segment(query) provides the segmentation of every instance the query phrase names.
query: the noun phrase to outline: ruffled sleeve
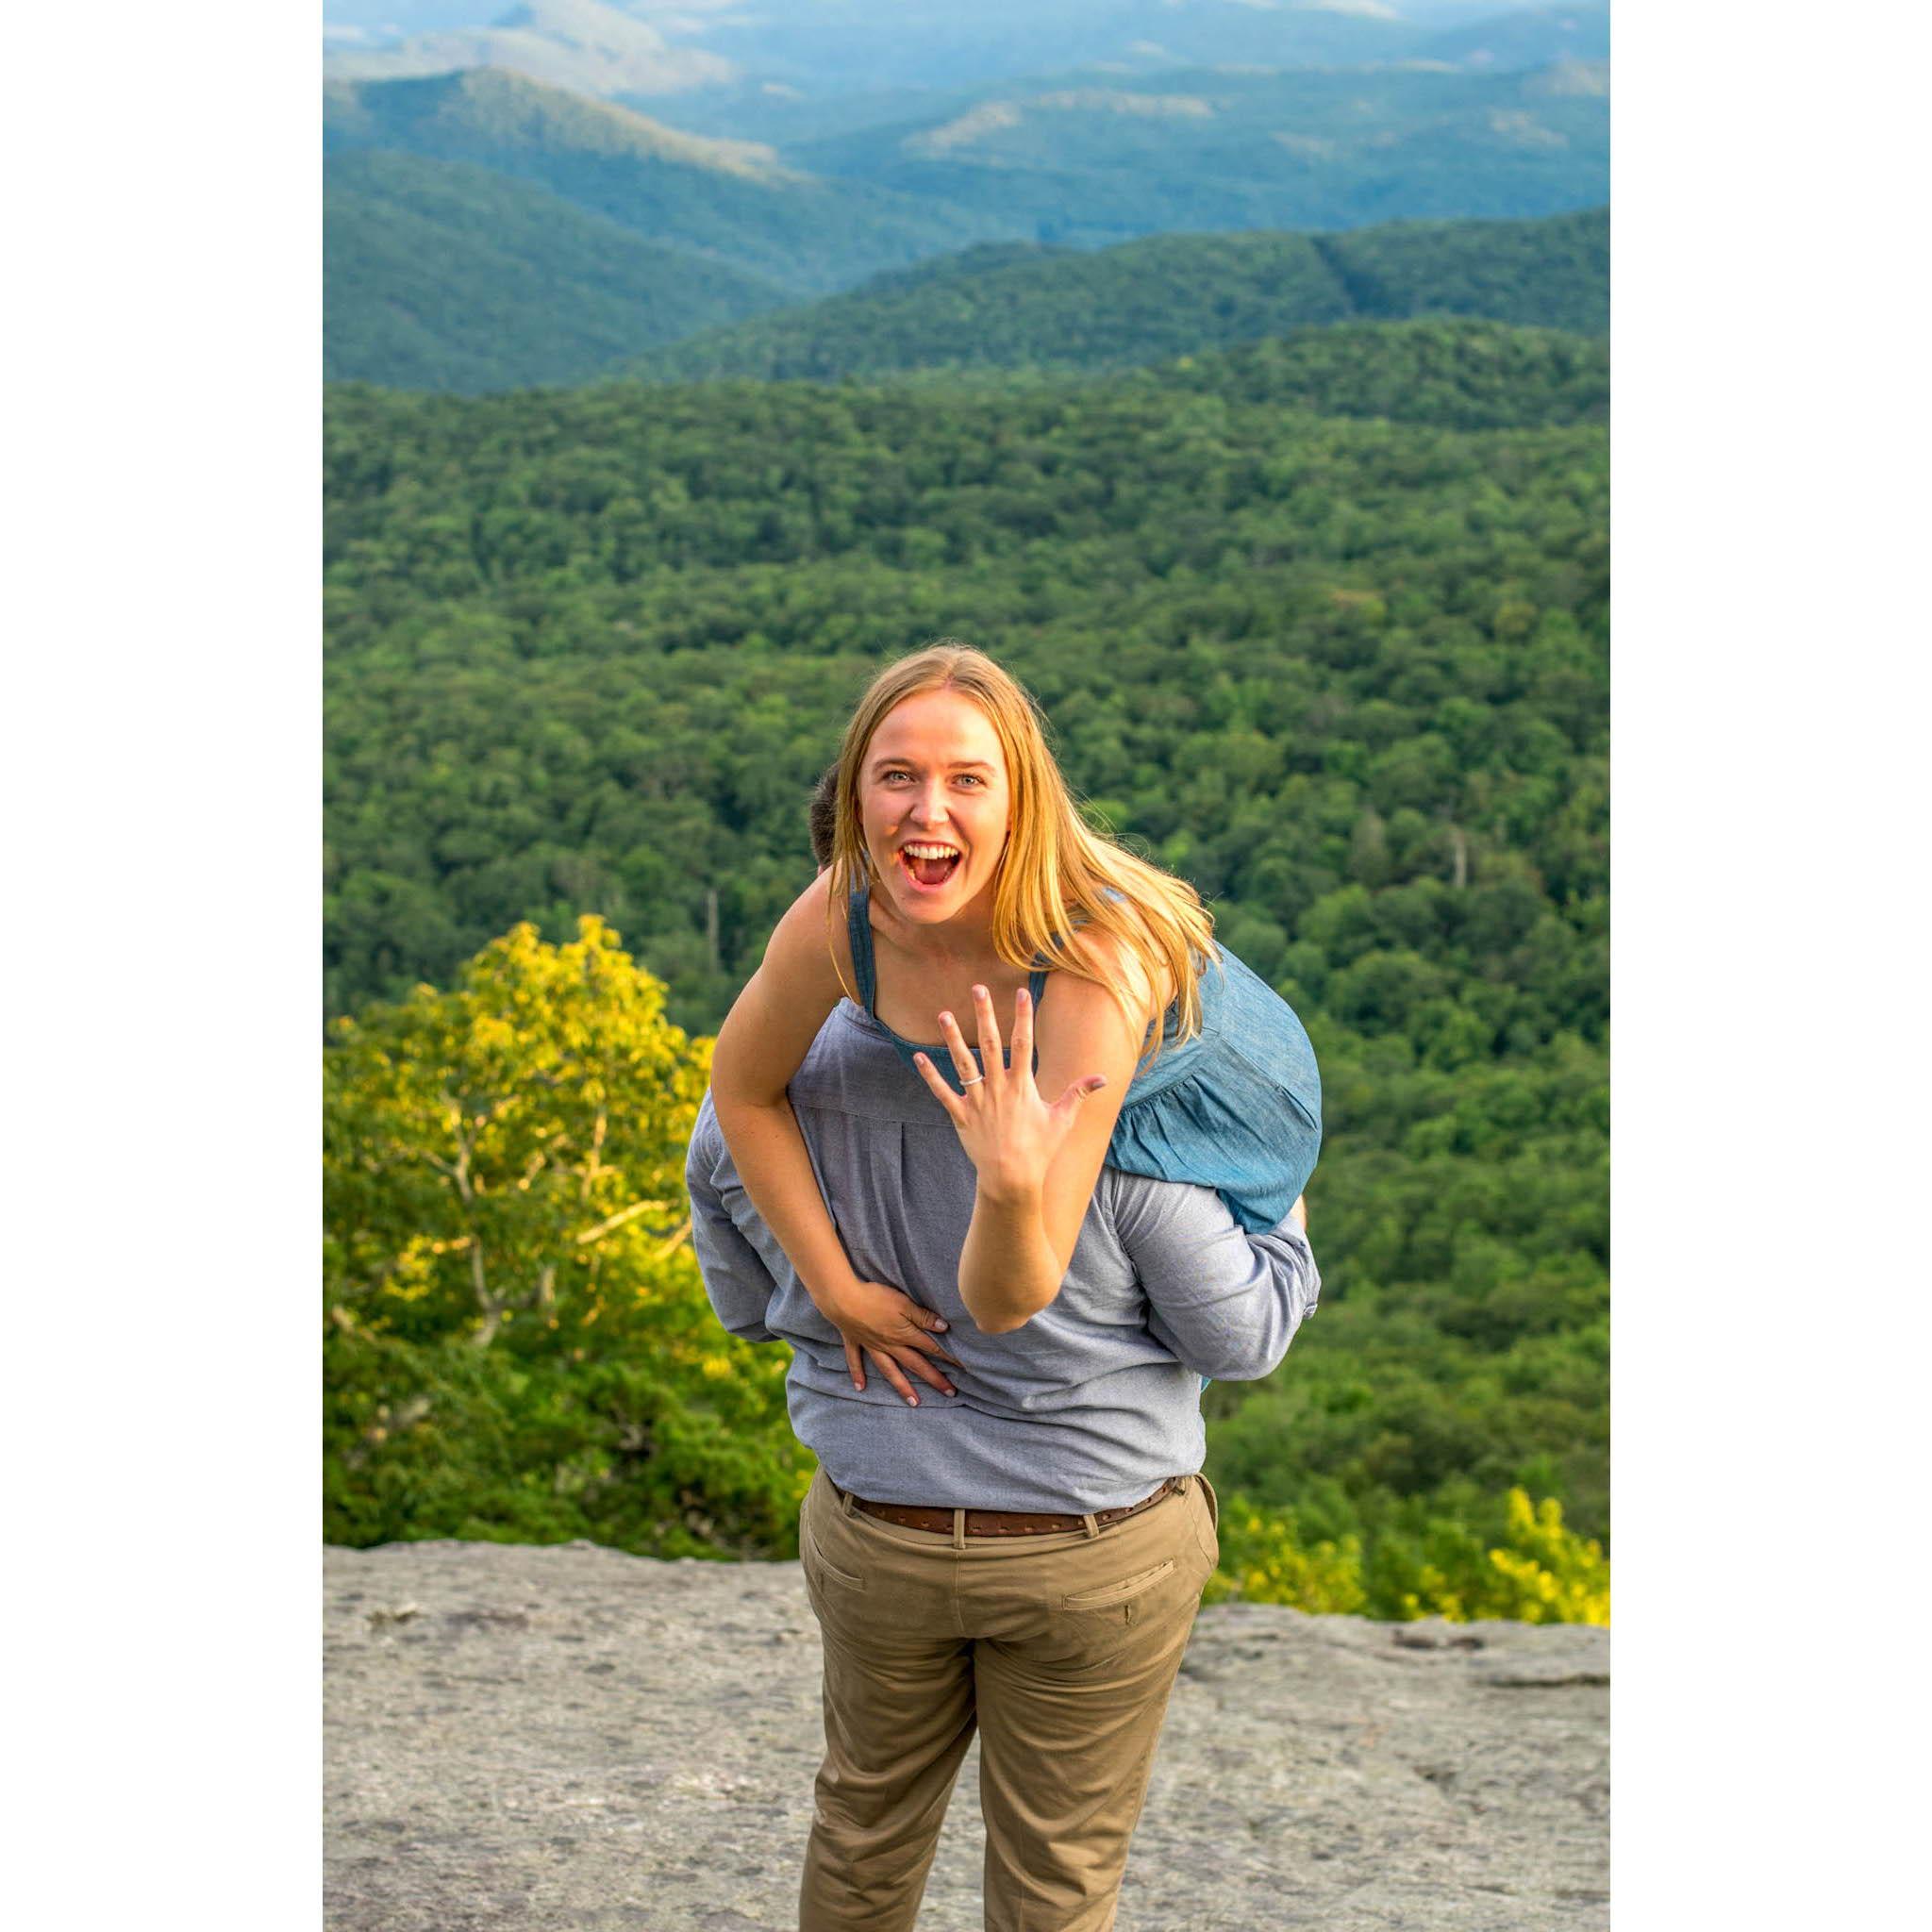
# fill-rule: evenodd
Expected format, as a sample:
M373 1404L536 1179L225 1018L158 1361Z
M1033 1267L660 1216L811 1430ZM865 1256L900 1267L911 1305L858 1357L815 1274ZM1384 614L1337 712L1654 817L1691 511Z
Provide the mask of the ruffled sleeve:
M1202 978L1203 1030L1180 1047L1167 1047L1129 1089L1110 1142L1108 1161L1121 1171L1216 1189L1238 1222L1251 1233L1274 1229L1284 1220L1314 1170L1322 1142L1320 1084L1312 1045L1292 1008L1224 948L1222 968L1210 967Z

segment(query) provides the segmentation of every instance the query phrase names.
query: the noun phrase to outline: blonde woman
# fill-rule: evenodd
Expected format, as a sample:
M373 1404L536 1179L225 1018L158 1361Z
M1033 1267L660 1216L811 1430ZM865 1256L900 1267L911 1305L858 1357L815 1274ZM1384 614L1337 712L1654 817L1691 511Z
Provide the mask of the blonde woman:
M854 1388L864 1391L867 1356L907 1403L919 1403L908 1375L952 1396L935 1315L887 1283L860 1279L841 1246L785 1091L841 995L871 1018L947 1111L978 1178L957 1283L966 1312L989 1335L1017 1330L1056 1298L1103 1168L1215 1189L1242 1229L1263 1232L1294 1216L1320 1144L1320 1087L1311 1047L1292 1009L1212 939L1212 920L1191 888L1089 828L1075 810L1029 695L983 652L945 640L893 662L874 680L847 725L839 758L831 863L788 910L720 1033L712 1069L712 1105L743 1189L820 1311L841 1334Z

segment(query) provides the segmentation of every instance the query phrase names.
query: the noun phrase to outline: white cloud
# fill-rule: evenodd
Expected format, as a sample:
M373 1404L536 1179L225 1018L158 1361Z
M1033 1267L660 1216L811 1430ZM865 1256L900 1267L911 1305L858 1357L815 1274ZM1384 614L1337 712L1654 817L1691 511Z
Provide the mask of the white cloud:
M1388 20L1399 20L1401 16L1396 8L1381 0L1301 0L1302 10L1325 11ZM1254 4L1254 0L1241 0L1241 4Z
M741 0L613 0L620 9L673 32L699 31L708 25L719 24L718 16L732 16L730 25L757 25L758 16L743 11Z

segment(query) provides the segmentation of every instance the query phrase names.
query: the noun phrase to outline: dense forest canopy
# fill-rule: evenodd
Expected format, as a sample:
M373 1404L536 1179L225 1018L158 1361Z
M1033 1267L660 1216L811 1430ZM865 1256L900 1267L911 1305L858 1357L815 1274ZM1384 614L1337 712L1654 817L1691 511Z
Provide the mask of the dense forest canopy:
M1602 343L1485 323L1422 322L1340 327L1118 377L884 387L625 384L474 399L338 389L327 407L327 1008L344 1015L437 982L525 918L558 941L597 912L668 988L669 1015L693 1035L713 1030L780 911L809 876L803 804L859 687L880 659L943 632L991 649L1040 696L1066 772L1096 817L1203 890L1225 941L1297 1006L1323 1058L1329 1141L1309 1196L1328 1293L1285 1371L1261 1385L1209 1389L1211 1466L1313 1538L1367 1537L1373 1564L1502 1534L1509 1485L1558 1498L1587 1535L1607 1528L1607 463Z
M440 949L390 948L388 967L332 924L329 996L336 1010L446 970L515 916L572 902L492 890L508 860L541 881L551 838L601 874L605 905L702 1028L714 1024L784 900L782 884L692 852L674 825L693 790L674 749L684 719L708 739L701 791L762 857L796 852L795 800L829 752L844 692L869 656L952 630L1003 652L1047 703L1074 780L1132 835L1229 855L1196 882L1258 912L1294 917L1351 870L1315 859L1322 780L1343 782L1379 815L1424 814L1426 858L1404 817L1393 871L1448 874L1449 826L1498 868L1521 843L1509 802L1548 766L1571 787L1588 778L1539 728L1559 728L1575 761L1601 754L1602 482L1601 347L1473 325L1408 325L1265 346L1074 391L1027 386L1004 395L747 386L521 394L469 403L338 391L328 418L333 885L353 886L371 857L348 830L370 791L426 808L392 813L379 874L449 931ZM1239 789L1273 813L1270 842L1294 848L1299 891L1242 890L1266 850L1216 823L1212 732L1233 722L1271 746ZM492 783L473 757L500 741L509 761L612 785L588 823L573 785ZM1408 422L1357 421L1386 362ZM472 756L420 794L453 714ZM680 955L678 936L706 933L717 892L718 971ZM1521 821L1541 870L1568 879L1544 846L1561 829L1533 813ZM667 895L662 853L685 852L693 884ZM788 723L782 763L763 738L767 714Z
M639 359L633 373L668 381L737 377L828 380L928 369L1122 369L1353 320L1458 315L1588 333L1606 333L1608 324L1608 212L1600 209L1528 222L1393 223L1342 234L1165 235L1091 253L994 242L874 278L858 289L805 307L694 335Z

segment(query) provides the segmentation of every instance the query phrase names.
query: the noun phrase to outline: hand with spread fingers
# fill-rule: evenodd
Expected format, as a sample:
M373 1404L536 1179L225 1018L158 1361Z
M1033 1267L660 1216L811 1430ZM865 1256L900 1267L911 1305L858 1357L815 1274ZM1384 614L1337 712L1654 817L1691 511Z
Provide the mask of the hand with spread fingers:
M918 1406L918 1397L908 1379L908 1372L948 1396L958 1392L937 1362L956 1362L933 1338L950 1327L946 1320L890 1285L854 1278L840 1289L825 1315L841 1332L848 1369L856 1390L862 1391L866 1385L865 1357L870 1356L873 1364L908 1406Z
M1005 1055L991 996L984 985L974 988L981 1057L977 1066L952 1012L939 1015L942 1034L964 1091L957 1095L924 1053L914 1058L922 1077L951 1118L978 1175L980 1190L990 1200L1004 1201L1037 1196L1085 1098L1108 1083L1102 1074L1076 1078L1050 1106L1041 1095L1033 1074L1033 1020L1029 992L1024 988L1016 991L1010 1057Z

